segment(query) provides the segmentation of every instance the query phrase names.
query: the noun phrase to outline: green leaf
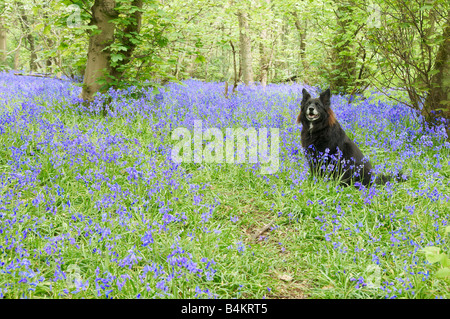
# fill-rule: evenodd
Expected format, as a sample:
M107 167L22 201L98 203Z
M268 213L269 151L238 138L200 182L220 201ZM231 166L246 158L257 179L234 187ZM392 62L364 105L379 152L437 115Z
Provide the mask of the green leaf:
M41 24L38 24L34 27L34 31L38 31L45 27L44 23L39 23Z
M112 53L111 56L111 61L115 63L119 62L117 61L121 61L123 60L123 56L122 54Z
M47 25L47 27L46 25L43 31L44 35L48 35L49 34L51 29L51 25Z
M450 232L450 226L447 226L444 231L446 233L444 234L449 234Z
M195 63L201 63L206 62L206 58L205 57L201 55L197 55L196 60L195 58Z
M450 267L450 257L449 259L446 255L445 257L443 257L441 261L441 265L444 267Z
M437 278L446 278L450 277L450 268L446 267L444 268L442 268L437 271L435 275L436 275Z
M128 49L128 48L122 45L120 45L115 49L118 51L127 51Z
M61 42L59 46L58 45L58 50L63 50L69 47L70 46L66 43L65 42Z
M423 11L429 10L433 9L433 5L429 4L427 4L423 6L418 10Z
M433 263L439 262L446 255L440 254L440 249L437 247L431 246L423 249L421 250L425 252L425 256L428 262Z
M164 37L161 37L157 39L157 42L160 47L165 47L168 43L168 39Z
M435 70L430 70L428 73L429 76L432 76L440 72L440 70L434 69Z

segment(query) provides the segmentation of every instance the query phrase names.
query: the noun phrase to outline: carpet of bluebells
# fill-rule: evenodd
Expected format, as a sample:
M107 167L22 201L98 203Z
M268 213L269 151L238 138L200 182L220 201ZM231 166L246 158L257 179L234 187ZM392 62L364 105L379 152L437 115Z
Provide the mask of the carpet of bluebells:
M404 183L389 183L384 187L361 189L339 187L336 182L319 180L310 176L300 146L300 126L295 124L303 84L289 84L247 87L239 86L236 95L224 98L224 83L208 83L192 80L180 84L170 83L164 91L140 90L111 91L87 107L78 98L80 86L67 80L19 76L0 72L0 298L297 298L287 292L301 289L303 296L326 298L446 298L450 296L448 281L433 276L440 265L427 263L422 248L435 245L448 254L448 236L443 232L450 219L450 148L443 124L432 128L421 126L421 119L405 106L391 102L374 92L349 102L345 96L332 96L332 106L339 121L350 137L356 141L378 172L395 174L401 171L410 178ZM280 129L280 169L271 175L261 175L259 164L177 164L171 161L171 132L179 126L193 130L194 120L203 120L203 128L263 127ZM247 229L267 225L272 219L272 227L252 242ZM317 96L319 89L307 86L308 91ZM108 116L102 116L103 105L107 105Z

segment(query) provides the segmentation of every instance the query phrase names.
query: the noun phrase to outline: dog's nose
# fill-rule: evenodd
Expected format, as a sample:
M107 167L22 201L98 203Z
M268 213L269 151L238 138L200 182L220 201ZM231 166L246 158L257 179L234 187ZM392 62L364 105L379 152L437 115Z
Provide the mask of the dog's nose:
M312 111L313 113L314 109L313 107L309 107L308 109L311 113Z

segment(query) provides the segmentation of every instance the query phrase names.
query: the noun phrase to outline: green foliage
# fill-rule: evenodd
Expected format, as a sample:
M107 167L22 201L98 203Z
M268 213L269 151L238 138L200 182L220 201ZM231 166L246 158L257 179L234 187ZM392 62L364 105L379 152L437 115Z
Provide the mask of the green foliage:
M380 1L378 4L380 12L380 28L366 28L364 32L367 39L367 46L373 53L374 57L373 62L378 68L371 75L371 83L379 87L391 87L396 86L403 87L408 93L408 99L401 101L426 114L426 107L421 106L433 87L433 76L439 72L435 67L437 53L443 41L443 31L448 22L448 14L450 6L448 1L435 0L429 1L414 1L398 0L396 1Z
M359 93L369 86L386 87L404 86L405 82L402 78L406 75L411 86L421 99L427 91L426 84L438 72L432 68L437 50L444 40L442 32L449 1L440 0L426 1L408 1L404 0L367 2L362 0L334 1L302 1L288 0L252 1L208 0L166 1L144 0L142 10L135 6L131 0L116 0L116 9L119 14L113 19L116 26L115 42L108 48L111 52L111 65L119 75L113 76L112 85L118 88L152 82L154 86L162 82L181 80L193 77L208 81L232 81L234 74L233 56L230 41L234 43L239 72L239 29L236 12L241 9L249 12L250 36L252 43L253 68L257 81L261 73L262 47L270 54L268 82L281 82L296 75L298 81L323 87L331 86L335 92ZM90 11L94 0L53 0L40 3L32 0L22 0L23 6L18 6L16 1L5 5L4 19L8 29L8 48L17 47L22 37L18 60L18 68L27 69L30 56L29 45L25 34L20 25L19 7L23 7L36 47L36 52L39 72L55 73L60 72L68 76L83 76L86 62L89 35L99 31L90 22ZM140 32L129 32L130 27L135 23L134 13L142 11L142 23ZM7 59L7 67L12 69L14 57L10 55ZM296 27L297 21L304 30L302 37ZM403 52L407 60L398 59L398 54ZM413 17L420 17L420 23L416 23ZM134 50L131 56L127 54L132 46ZM404 3L409 3L410 10L405 9ZM300 47L301 37L306 47ZM261 36L263 29L266 34L265 38Z
M168 37L173 30L173 23L171 17L161 10L160 5L158 1L144 1L144 7L141 9L126 0L119 0L116 9L120 13L113 21L116 26L115 37L115 42L108 47L111 52L111 65L118 75L114 76L110 84L117 88L124 88L128 86L159 86L155 79L168 78L172 80L174 79L165 71L174 65L174 61L170 59L163 59L160 52L166 47L169 42ZM142 12L141 30L131 31L137 22L134 15L138 11Z
M440 248L432 246L430 246L423 249L427 261L432 264L439 263L441 267L437 270L435 274L436 278L445 279L450 280L450 255L445 254L441 252ZM445 227L445 234L450 234L450 226Z

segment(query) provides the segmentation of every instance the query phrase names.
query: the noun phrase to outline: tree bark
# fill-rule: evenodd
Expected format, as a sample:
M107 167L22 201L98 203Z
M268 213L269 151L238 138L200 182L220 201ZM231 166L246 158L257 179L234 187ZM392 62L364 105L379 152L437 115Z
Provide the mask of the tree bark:
M431 89L425 101L425 106L422 110L426 110L428 114L424 114L427 119L431 120L428 115L430 111L434 111L436 116L443 116L447 119L450 119L450 57L449 59L450 51L450 12L449 10L447 20L443 30L443 41L439 48L434 65L435 74L431 78ZM450 128L448 127L446 132L450 133ZM450 134L448 134L449 138Z
M261 32L260 53L260 75L261 85L265 88L267 84L268 80L268 72L269 68L270 60L269 54L266 46L264 42L267 40L267 30L264 28Z
M238 75L237 71L236 56L236 51L234 46L232 40L229 41L232 49L233 59L234 78L233 89L232 88L232 93L234 93L237 87L238 83Z
M92 17L90 24L96 26L98 30L96 30L90 34L86 69L85 70L83 86L80 98L86 101L91 101L96 93L102 91L105 85L111 82L110 50L108 48L114 41L115 24L110 21L118 15L114 9L116 4L114 0L96 0L91 9ZM99 83L100 79L103 83Z
M351 3L339 4L337 12L337 28L333 40L332 53L333 71L330 77L330 85L332 90L341 92L342 93L349 93L349 90L354 84L356 76L356 58L354 52L354 48L353 43L349 40L353 37L350 36L352 20L351 21L352 10Z
M14 70L19 70L19 62L20 48L14 52Z
M1 16L0 18L0 61L2 64L5 63L6 59L7 52L6 35L6 28L3 23Z
M186 54L187 47L187 43L185 43L182 53L179 53L176 64L175 69L173 73L173 76L177 79L179 79L179 77Z
M189 78L194 78L196 74L197 64L196 65L195 61L198 55L194 54L187 68L187 71Z
M22 31L26 38L29 46L30 55L30 59L29 63L31 72L36 72L38 68L37 60L37 56L35 46L35 42L33 34L31 32L29 24L28 19L25 12L23 3L21 2L17 2L18 7L19 5L20 19L20 23Z
M302 64L304 69L307 69L306 56L306 45L305 40L306 36L307 26L306 27L307 22L305 20L305 24L303 27L296 11L294 11L290 13L294 16L294 23L299 35L300 40L300 46L299 44L300 52L300 56Z
M260 55L260 76L259 76L261 83L262 87L265 88L268 82L269 70L272 58L270 51L274 51L269 49L268 40L268 32L267 27L272 22L267 20L262 23L261 37L259 45ZM270 6L271 2L270 0L266 0L267 6Z
M269 81L269 73L272 68L272 64L274 55L274 46L275 44L273 39L271 42L270 48L265 45L261 44L260 48L261 60L261 83L263 87L265 87ZM264 34L261 36L265 39L267 39L267 31L263 31Z
M251 41L249 35L248 14L241 11L238 12L238 17L240 33L240 50L241 66L242 70L243 80L246 85L251 85L254 81L253 75L252 60Z

